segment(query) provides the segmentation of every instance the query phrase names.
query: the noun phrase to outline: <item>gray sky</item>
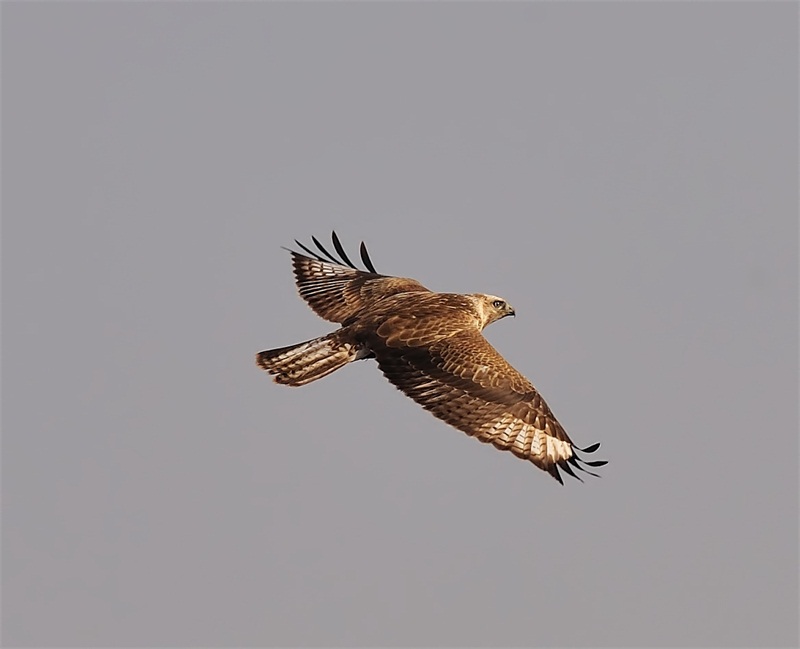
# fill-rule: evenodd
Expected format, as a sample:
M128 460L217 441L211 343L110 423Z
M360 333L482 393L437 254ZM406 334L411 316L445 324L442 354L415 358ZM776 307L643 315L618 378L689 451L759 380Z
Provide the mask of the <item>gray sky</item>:
M798 7L796 3L539 3L288 4L280 3L2 3L3 646L530 645L796 645L798 641L798 278ZM532 465L478 443L430 416L384 381L373 361L358 363L301 390L279 387L254 366L254 353L330 331L296 296L285 246L334 229L352 251L366 239L378 270L417 278L433 290L495 293L510 300L518 315L486 330L491 343L535 383L578 445L602 441L603 478L561 486Z

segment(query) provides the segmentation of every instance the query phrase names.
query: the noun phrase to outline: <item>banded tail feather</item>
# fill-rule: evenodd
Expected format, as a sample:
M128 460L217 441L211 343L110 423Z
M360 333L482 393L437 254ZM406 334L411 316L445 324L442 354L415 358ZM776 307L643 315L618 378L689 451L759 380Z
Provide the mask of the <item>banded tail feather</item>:
M328 335L290 346L259 352L256 356L256 364L272 375L276 383L292 386L301 386L323 377L351 362L366 357L359 346L349 342L342 341L340 331Z

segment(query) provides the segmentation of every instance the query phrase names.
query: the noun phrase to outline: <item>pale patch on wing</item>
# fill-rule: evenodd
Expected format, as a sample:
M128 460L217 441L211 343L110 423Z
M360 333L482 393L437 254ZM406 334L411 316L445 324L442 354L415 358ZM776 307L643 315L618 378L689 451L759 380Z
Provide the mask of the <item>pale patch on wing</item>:
M483 425L476 434L478 438L492 443L499 448L509 450L538 464L553 464L567 460L573 456L572 446L570 442L556 438L545 431L509 413L504 413L495 421L491 421Z

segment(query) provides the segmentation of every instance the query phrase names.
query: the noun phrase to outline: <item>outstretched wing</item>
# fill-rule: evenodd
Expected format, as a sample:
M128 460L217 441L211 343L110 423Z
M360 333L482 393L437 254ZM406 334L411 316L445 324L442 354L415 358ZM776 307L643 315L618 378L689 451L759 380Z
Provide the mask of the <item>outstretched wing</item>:
M291 251L296 282L300 295L319 316L329 321L341 323L355 316L369 304L388 296L403 292L418 291L428 292L427 288L415 280L378 274L373 266L363 242L360 247L361 258L367 270L360 270L349 259L335 232L332 232L332 241L339 258L327 251L316 238L311 237L319 252L315 252L299 242L294 241L305 253Z
M579 479L573 468L595 475L584 468L583 464L593 467L605 465L605 461L583 461L575 451L591 453L598 449L599 443L583 449L577 449L544 400L529 380L512 367L478 331L462 331L448 338L441 339L429 346L415 347L390 347L377 341L372 347L381 369L390 382L432 414L471 436L530 461L563 484L558 468Z

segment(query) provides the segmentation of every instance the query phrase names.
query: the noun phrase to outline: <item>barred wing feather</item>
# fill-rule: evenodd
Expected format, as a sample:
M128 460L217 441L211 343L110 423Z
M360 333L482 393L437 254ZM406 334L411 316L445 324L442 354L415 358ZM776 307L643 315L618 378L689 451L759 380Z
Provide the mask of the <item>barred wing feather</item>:
M298 241L294 242L305 252L291 251L296 284L300 295L319 316L331 322L342 323L357 316L365 307L382 298L399 293L413 291L429 291L422 284L412 279L377 274L362 241L360 249L362 261L368 270L360 270L349 259L335 232L332 232L332 239L338 258L323 247L316 238L311 237L320 252L315 252Z
M589 473L582 465L603 466L605 461L585 462L576 451L593 452L598 446L576 449L571 440L535 387L503 358L479 332L463 332L425 347L374 347L380 368L389 381L433 415L469 435L531 462L562 482L559 469L579 479L573 468Z

